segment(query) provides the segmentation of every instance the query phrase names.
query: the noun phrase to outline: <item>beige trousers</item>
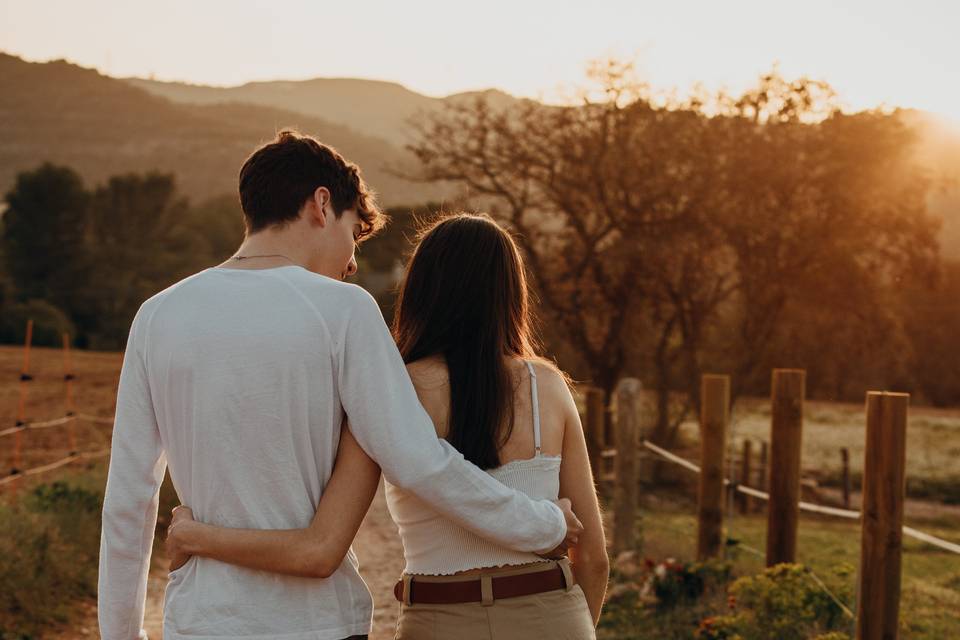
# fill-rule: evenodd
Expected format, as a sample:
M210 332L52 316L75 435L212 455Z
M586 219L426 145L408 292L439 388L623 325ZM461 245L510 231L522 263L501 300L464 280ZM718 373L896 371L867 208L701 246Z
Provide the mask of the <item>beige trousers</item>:
M498 600L487 606L480 603L402 605L395 640L595 640L595 630L583 591L578 584L569 589L562 589L538 594ZM439 582L464 579L445 576L417 576L416 580ZM489 576L516 574L517 569L484 571Z

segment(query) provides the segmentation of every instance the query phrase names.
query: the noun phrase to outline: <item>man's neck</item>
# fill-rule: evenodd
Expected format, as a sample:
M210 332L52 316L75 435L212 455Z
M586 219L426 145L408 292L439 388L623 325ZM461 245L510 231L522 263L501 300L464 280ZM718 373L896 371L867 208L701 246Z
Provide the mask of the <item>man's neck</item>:
M247 236L233 255L223 265L250 269L267 268L279 264L298 265L308 269L310 261L310 252L298 239L294 234L288 233L293 230L289 227L281 231L267 230L252 234Z

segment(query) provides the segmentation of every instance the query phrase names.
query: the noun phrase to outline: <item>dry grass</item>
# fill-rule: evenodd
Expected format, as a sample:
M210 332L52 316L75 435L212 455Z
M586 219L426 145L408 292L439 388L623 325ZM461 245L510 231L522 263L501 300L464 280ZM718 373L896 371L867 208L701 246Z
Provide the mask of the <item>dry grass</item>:
M804 470L823 475L834 475L841 470L840 448L847 447L850 452L851 471L858 474L863 469L866 418L864 405L811 401L805 407L802 460ZM960 409L937 409L925 407L914 407L910 410L907 435L907 473L910 477L931 479L960 477ZM739 401L735 407L731 422L733 445L738 451L744 437L757 441L769 440L770 422L769 400L750 398ZM697 424L690 422L684 426L685 435L695 437Z
M960 408L944 409L918 406L910 408L907 436L907 467L908 497L919 498L960 504ZM807 401L805 405L802 460L803 476L820 480L824 484L838 486L842 467L840 449L846 447L850 453L850 465L855 491L863 468L866 420L864 405L823 401ZM759 444L770 439L770 400L765 398L742 398L736 402L731 418L728 451L738 460L744 439L753 440L754 470L759 454ZM699 428L696 416L690 416L680 427L677 450L691 459L698 458ZM642 403L646 430L651 429L655 416L655 405L652 393L646 392ZM577 399L582 413L584 409L582 397L577 393Z
M104 417L113 416L122 354L97 352L73 351L75 405L77 412ZM30 422L46 420L64 416L66 412L65 402L64 359L62 349L34 348L30 354L30 373L35 379L27 384L26 420ZM22 464L25 469L51 462L68 454L70 450L70 428L66 427L21 431ZM23 348L0 347L0 380L9 381L0 385L0 431L16 425L20 389L19 380L23 358ZM75 426L78 451L98 450L109 446L111 433L109 425L98 425L79 419ZM6 476L12 466L15 436L0 437L0 476ZM19 481L24 486L50 480L45 475Z

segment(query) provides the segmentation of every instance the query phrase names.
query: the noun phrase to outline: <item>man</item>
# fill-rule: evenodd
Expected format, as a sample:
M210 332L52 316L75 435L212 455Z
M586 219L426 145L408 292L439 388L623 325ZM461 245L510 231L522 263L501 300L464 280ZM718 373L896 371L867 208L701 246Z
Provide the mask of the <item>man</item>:
M509 489L469 463L446 442L438 440L373 299L360 288L340 281L355 272L354 245L380 228L383 220L355 165L312 138L287 131L253 153L241 169L239 189L248 235L235 256L223 265L197 273L144 302L133 321L121 375L111 461L104 504L100 563L99 616L103 640L145 638L142 622L160 486L167 463L178 495L200 521L226 526L265 529L296 529L309 525L332 470L342 427L348 418L353 436L391 482L412 492L486 538L518 550L543 552L575 542L580 525L567 507L536 501ZM369 633L372 603L352 553L329 578L321 580L268 574L201 558L170 574L165 601L164 638L170 640L220 637L297 640L335 640Z

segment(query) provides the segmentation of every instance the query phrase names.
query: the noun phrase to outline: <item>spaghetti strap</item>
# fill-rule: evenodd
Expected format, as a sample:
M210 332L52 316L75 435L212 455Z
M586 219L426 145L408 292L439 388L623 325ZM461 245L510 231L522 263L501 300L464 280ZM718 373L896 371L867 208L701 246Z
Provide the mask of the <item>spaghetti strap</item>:
M535 456L540 458L541 452L541 439L540 416L538 394L537 382L535 370L531 362L525 361L530 374L532 407L533 415L535 450Z

